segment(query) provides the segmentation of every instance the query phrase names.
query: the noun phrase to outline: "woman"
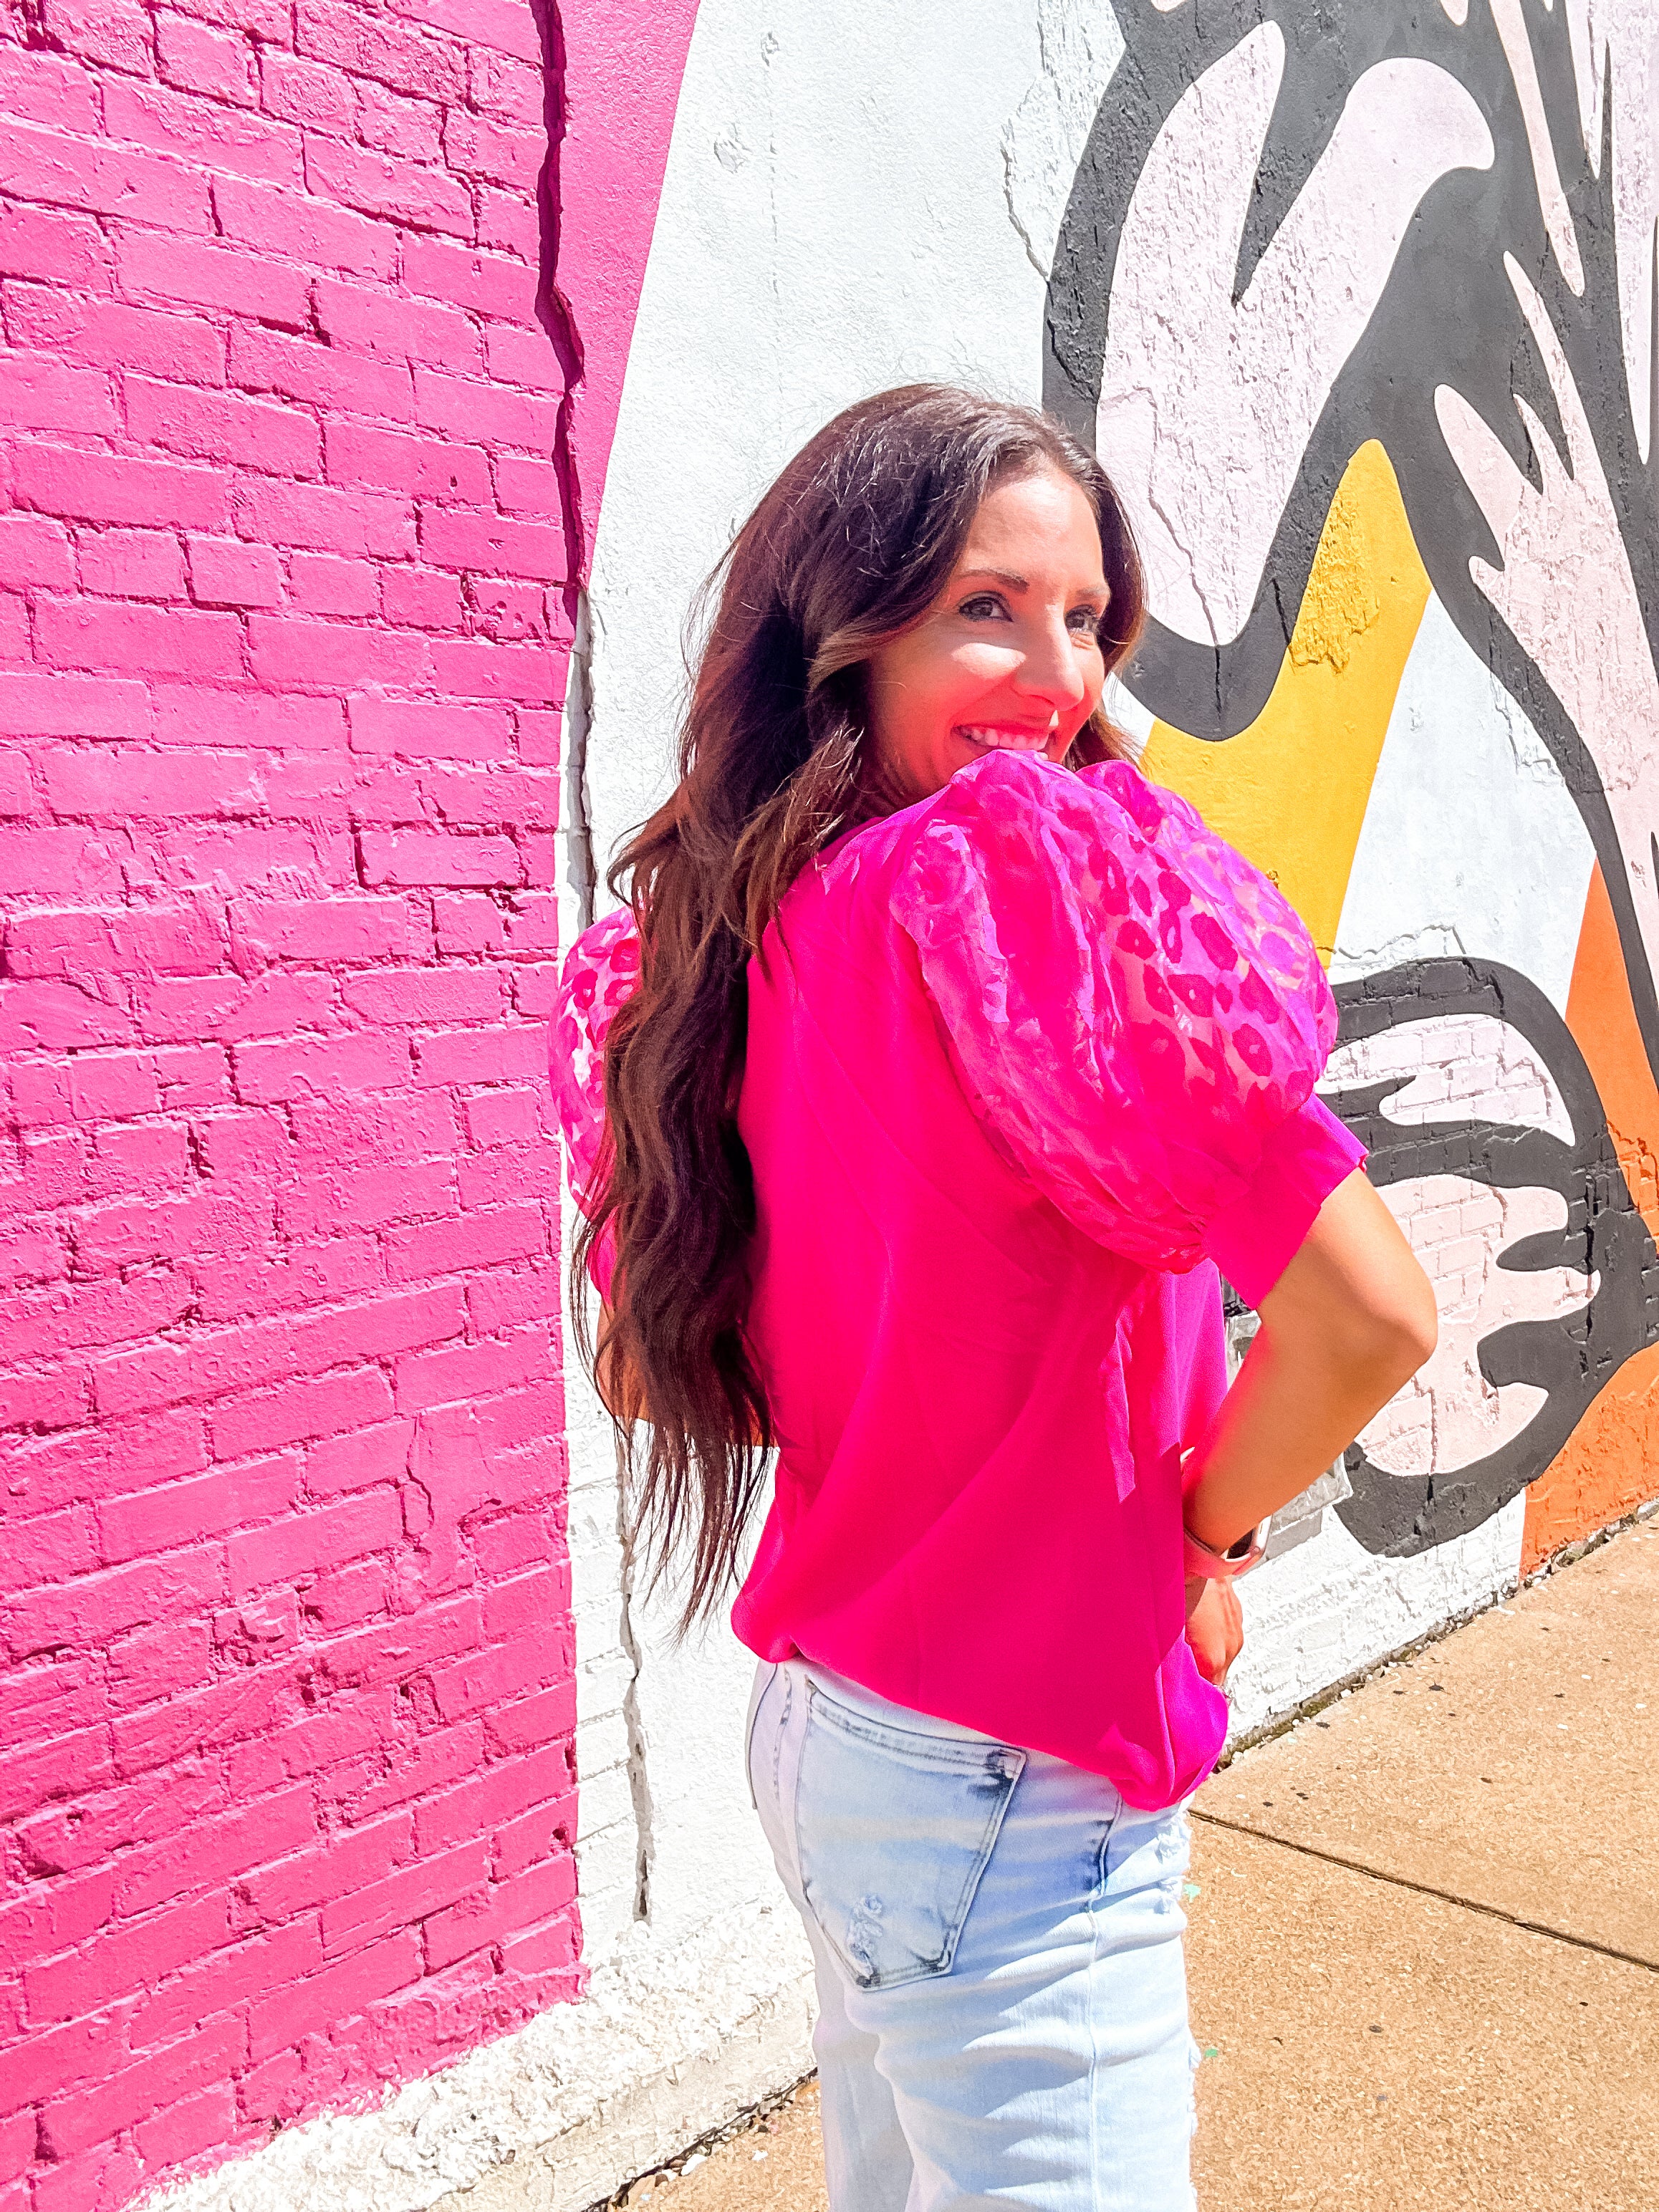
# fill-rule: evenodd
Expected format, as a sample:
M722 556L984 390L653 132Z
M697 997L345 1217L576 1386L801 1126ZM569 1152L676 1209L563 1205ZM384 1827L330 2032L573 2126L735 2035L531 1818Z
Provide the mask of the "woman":
M1331 999L1306 932L1273 886L1132 765L1100 702L1143 615L1137 556L1103 471L1046 417L940 387L911 386L850 408L810 442L763 498L727 556L686 720L678 788L626 848L611 880L631 901L572 948L556 1020L555 1074L584 1227L575 1255L604 1294L595 1369L630 1450L636 1525L689 1565L688 1619L727 1586L773 1445L776 1492L732 1619L758 1658L750 1774L761 1817L817 1960L825 2160L835 2212L909 2212L1013 2203L1056 2212L1158 2212L1190 2204L1191 2062L1181 1949L1183 1807L1222 1747L1224 1675L1243 1636L1233 1577L1260 1556L1259 1523L1316 1477L1432 1349L1433 1297L1346 1132L1311 1095L1335 1031ZM1218 1267L1261 1310L1261 1328L1237 1383L1225 1390Z

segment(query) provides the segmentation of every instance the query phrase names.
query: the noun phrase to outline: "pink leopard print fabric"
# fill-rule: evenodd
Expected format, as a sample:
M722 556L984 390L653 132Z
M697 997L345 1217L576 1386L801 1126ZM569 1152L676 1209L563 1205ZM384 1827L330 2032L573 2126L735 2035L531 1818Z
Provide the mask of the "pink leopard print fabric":
M1000 1152L1091 1237L1146 1267L1179 1270L1197 1263L1209 1221L1247 1190L1267 1136L1308 1098L1335 1039L1336 1012L1315 948L1296 912L1261 874L1208 830L1191 805L1119 761L1073 774L1033 757L997 753L959 773L933 801L890 894L891 913L914 943L959 1078L985 1130Z
M640 945L632 911L624 906L595 922L575 940L565 960L552 1022L550 1065L552 1088L567 1149L569 1188L578 1206L590 1212L594 1178L600 1164L605 1123L604 1053L606 1036L615 1012L636 988L640 972Z

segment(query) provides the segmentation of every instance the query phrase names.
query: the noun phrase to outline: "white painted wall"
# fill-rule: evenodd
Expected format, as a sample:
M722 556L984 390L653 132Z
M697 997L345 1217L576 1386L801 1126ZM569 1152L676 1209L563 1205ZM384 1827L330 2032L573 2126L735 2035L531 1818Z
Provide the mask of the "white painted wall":
M1588 831L1556 766L1523 711L1460 634L1436 596L1431 595L1400 687L1360 836L1330 972L1334 983L1417 958L1469 955L1497 959L1531 977L1563 1013L1594 855Z

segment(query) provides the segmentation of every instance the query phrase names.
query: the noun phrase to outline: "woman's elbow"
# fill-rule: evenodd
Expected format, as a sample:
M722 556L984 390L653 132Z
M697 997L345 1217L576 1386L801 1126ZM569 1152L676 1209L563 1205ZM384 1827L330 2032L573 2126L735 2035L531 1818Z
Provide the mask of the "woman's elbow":
M1438 1335L1435 1291L1401 1227L1363 1174L1355 1172L1328 1197L1311 1231L1261 1307L1264 1321L1291 1328L1300 1340L1371 1389L1380 1405L1433 1356Z
M1356 1364L1370 1374L1387 1397L1400 1389L1434 1355L1438 1338L1438 1316L1432 1286L1424 1271L1413 1261L1405 1280L1390 1285L1388 1297L1364 1303L1350 1322L1353 1334L1351 1355Z
M1259 1305L1262 1328L1258 1342L1270 1365L1282 1360L1304 1377L1312 1401L1327 1409L1332 1425L1355 1436L1434 1354L1438 1336L1435 1290L1394 1217L1362 1173L1355 1172L1328 1197L1312 1228Z

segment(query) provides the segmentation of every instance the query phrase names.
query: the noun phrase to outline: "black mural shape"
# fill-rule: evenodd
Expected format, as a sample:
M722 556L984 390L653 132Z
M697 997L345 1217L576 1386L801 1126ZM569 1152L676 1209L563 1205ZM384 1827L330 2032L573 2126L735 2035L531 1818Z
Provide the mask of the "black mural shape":
M1490 170L1455 170L1434 184L1416 210L1372 320L1330 391L1274 537L1255 606L1237 639L1218 647L1194 643L1152 621L1127 676L1133 692L1157 716L1200 738L1219 741L1237 733L1260 714L1278 674L1331 502L1349 459L1365 440L1380 439L1395 470L1413 535L1436 591L1465 638L1531 717L1586 821L1613 905L1638 1022L1650 1064L1659 1078L1659 1004L1613 820L1595 763L1548 683L1469 575L1471 556L1498 562L1495 541L1445 442L1433 409L1436 386L1448 384L1474 406L1535 487L1541 476L1513 398L1526 398L1560 449L1562 421L1544 364L1503 266L1507 251L1532 281L1560 338L1606 472L1656 659L1659 643L1659 342L1650 461L1642 462L1632 418L1623 355L1614 246L1611 97L1607 97L1598 177L1583 149L1565 7L1526 15L1559 167L1584 267L1584 293L1575 298L1557 265L1544 226L1521 108L1494 21L1477 6L1460 28L1439 4L1309 4L1309 0L1202 0L1166 14L1127 0L1116 9L1126 45L1076 173L1054 258L1047 303L1044 402L1092 447L1115 260L1131 195L1160 130L1187 88L1261 23L1276 22L1285 39L1285 70L1261 161L1234 287L1238 297L1326 146L1356 80L1380 60L1410 56L1438 64L1468 89L1485 114L1497 151Z
M1386 1118L1385 1102L1413 1079L1410 1070L1375 1083L1323 1095L1370 1151L1369 1176L1379 1187L1431 1176L1457 1176L1504 1190L1537 1186L1560 1193L1568 1212L1561 1229L1524 1237L1500 1255L1498 1266L1516 1271L1565 1267L1600 1275L1595 1297L1565 1316L1512 1322L1481 1340L1477 1358L1489 1385L1527 1382L1548 1394L1526 1428L1490 1455L1455 1469L1407 1478L1375 1467L1358 1443L1346 1455L1353 1495L1336 1508L1347 1528L1371 1554L1412 1557L1481 1525L1522 1489L1558 1453L1591 1401L1631 1355L1659 1338L1659 1250L1628 1194L1590 1073L1559 1012L1529 978L1493 962L1448 959L1405 964L1337 988L1342 1044L1430 1017L1486 1014L1516 1030L1548 1069L1573 1121L1571 1146L1542 1128L1477 1120L1401 1125Z

